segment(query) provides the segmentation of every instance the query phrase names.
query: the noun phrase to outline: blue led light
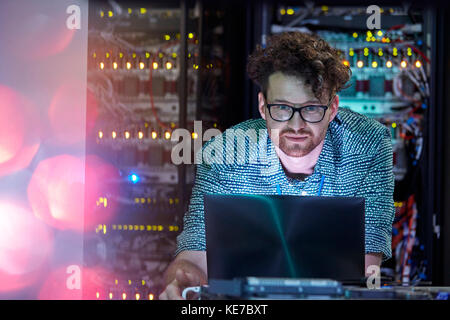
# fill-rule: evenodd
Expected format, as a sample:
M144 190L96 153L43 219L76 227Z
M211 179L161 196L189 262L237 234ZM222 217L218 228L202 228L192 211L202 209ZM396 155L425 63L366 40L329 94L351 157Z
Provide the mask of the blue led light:
M139 182L140 178L138 175L134 174L130 174L128 177L129 181L133 182L131 183L135 183Z

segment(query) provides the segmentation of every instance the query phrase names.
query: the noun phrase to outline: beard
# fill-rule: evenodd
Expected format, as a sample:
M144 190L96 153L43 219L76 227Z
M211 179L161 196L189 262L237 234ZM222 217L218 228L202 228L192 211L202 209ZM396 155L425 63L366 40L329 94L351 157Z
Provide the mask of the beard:
M275 130L271 133L271 137L274 142L287 156L294 157L302 157L307 155L319 145L325 137L327 129L326 128L320 132L318 136L314 135L314 133L308 130L304 130L296 131L291 129ZM305 140L298 142L291 141L286 138L286 134L302 136L307 136Z

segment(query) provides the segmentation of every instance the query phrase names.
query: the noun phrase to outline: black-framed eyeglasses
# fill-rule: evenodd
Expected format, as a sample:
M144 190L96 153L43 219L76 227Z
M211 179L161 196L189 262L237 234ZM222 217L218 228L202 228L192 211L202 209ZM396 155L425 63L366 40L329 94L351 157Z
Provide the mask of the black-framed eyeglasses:
M317 123L322 121L324 117L326 111L334 99L334 95L327 105L310 105L302 106L298 104L294 104L293 106L285 104L267 104L267 108L272 119L276 121L281 122L289 121L293 116L295 112L299 112L300 116L303 121L311 123Z

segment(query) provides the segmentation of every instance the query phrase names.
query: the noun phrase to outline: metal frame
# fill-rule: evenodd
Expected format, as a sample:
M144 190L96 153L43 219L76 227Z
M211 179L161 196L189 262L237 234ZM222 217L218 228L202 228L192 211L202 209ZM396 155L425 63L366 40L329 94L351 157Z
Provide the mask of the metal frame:
M188 62L187 51L187 32L188 10L187 0L180 0L180 9L181 13L180 18L180 65L179 88L179 128L186 128L187 122L187 66ZM180 164L178 168L178 188L179 198L184 207L186 203L186 164Z
M441 219L442 254L443 285L450 286L450 205L450 197L444 195ZM447 62L443 65L445 78L443 79L443 88L450 88L450 65L447 61L450 61L450 24L446 23L443 36L446 41L444 51L445 55L443 61ZM444 147L443 154L444 156L443 163L446 164L450 163L450 148L447 147L450 143L450 126L444 126L444 144L447 148ZM444 181L443 188L444 192L448 192L450 189L450 171L448 167L444 165L443 170ZM449 122L444 119L450 119L450 98L444 94L444 113L443 120L447 123ZM450 14L450 9L446 7L445 15L442 20L449 22Z
M430 83L431 94L430 99L430 104L427 109L426 120L427 125L424 133L426 146L425 150L426 154L425 160L424 185L423 189L424 211L425 216L421 220L423 224L426 257L428 262L427 271L427 278L432 280L433 285L441 284L443 280L442 259L440 228L442 217L442 205L443 201L442 192L443 181L442 177L443 163L443 159L442 155L443 147L444 109L443 105L445 89L443 85L444 74L443 47L444 42L443 33L443 12L434 7L427 7L424 11L424 29L427 42L430 48L430 58L431 62Z

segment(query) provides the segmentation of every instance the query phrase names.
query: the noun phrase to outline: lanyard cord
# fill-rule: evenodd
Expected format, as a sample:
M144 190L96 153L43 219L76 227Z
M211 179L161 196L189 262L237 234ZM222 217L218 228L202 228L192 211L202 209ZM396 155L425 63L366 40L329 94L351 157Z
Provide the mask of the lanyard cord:
M326 176L322 175L321 180L319 187L318 196L321 196L322 189L324 184L325 177Z
M277 186L277 194L280 195L281 195L281 189L279 184L277 184L276 188Z

